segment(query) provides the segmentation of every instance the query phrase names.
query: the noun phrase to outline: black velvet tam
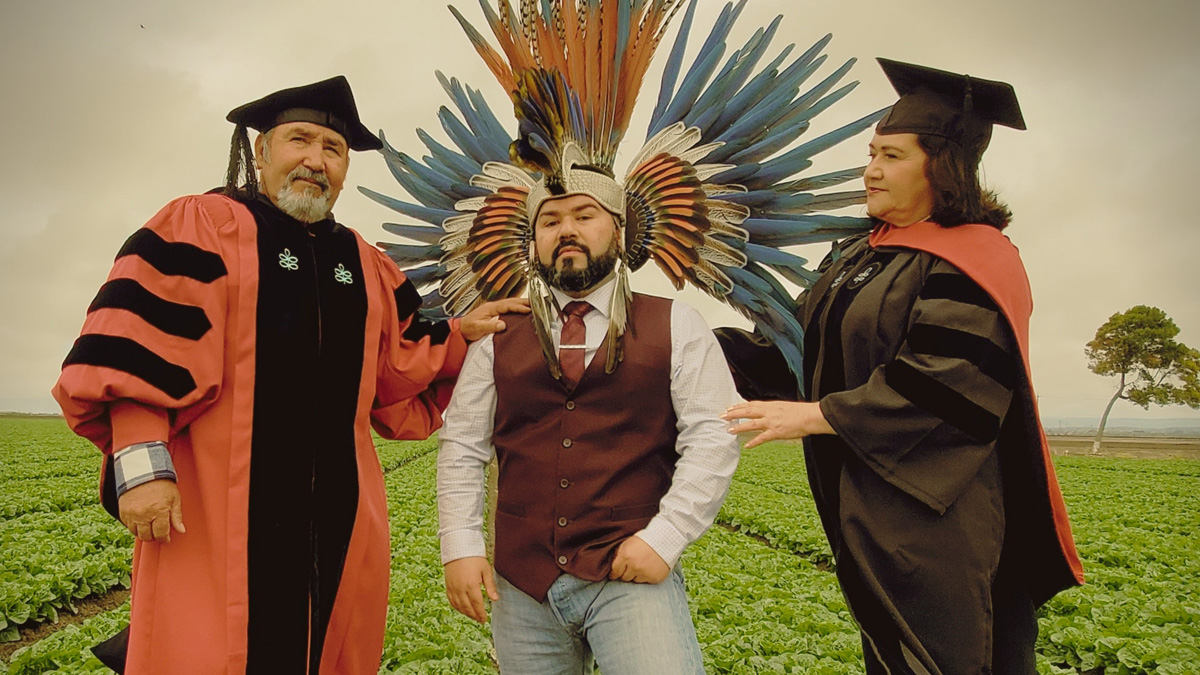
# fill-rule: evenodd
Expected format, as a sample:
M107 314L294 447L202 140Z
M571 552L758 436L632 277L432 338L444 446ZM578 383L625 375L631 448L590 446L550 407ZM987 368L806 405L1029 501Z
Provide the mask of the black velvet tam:
M233 109L227 116L228 121L263 132L286 122L310 122L336 131L344 137L352 150L376 150L382 147L381 141L361 123L349 83L344 76L338 76L308 85L281 90Z
M989 142L993 125L998 124L1021 130L1027 129L1014 90L1010 84L880 58L876 59L901 98L875 128L878 134L910 133L935 135L947 138L981 154Z

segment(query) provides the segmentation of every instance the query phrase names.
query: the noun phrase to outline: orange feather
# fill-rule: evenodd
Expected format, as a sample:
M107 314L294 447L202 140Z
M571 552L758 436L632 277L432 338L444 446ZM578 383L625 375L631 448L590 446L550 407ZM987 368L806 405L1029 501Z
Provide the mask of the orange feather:
M677 291L683 289L684 276L683 271L666 256L655 250L651 250L651 256L656 264L672 284Z

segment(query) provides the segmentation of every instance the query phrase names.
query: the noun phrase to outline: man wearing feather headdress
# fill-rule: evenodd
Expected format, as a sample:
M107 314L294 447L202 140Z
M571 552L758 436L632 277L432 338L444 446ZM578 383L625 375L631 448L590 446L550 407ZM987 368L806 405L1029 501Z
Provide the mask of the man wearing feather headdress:
M127 673L332 673L376 674L383 646L390 558L385 492L370 430L392 438L427 438L438 426L469 341L503 327L496 314L514 310L520 301L482 306L460 321L430 322L417 313L422 301L414 286L380 251L334 220L331 210L344 184L351 150L379 149L381 141L362 124L345 77L283 90L232 110L227 119L237 124L225 188L173 201L127 241L95 300L54 391L70 426L105 452L104 505L135 534L130 626L96 651L109 667ZM261 131L252 153L246 127Z
M527 202L532 222L531 270L538 282L548 285L551 320L544 335L535 316L506 317L508 329L471 346L440 437L439 508L448 597L457 611L486 622L481 584L493 601L492 628L501 671L515 673L588 673L593 656L607 673L703 673L702 657L688 610L679 556L714 521L737 463L738 451L718 418L723 404L735 398L731 378L716 340L697 311L679 302L635 293L625 299L617 268L624 256L622 190L603 170L568 163L559 181L536 186ZM483 473L494 453L499 462L498 502L495 517L495 576L486 558L482 528ZM622 335L609 330L614 312L624 315ZM555 357L548 361L538 343L549 338Z
M862 202L863 192L813 193L861 177L861 167L798 178L817 153L869 128L881 111L793 147L814 117L851 91L855 84L837 87L852 61L803 92L804 82L822 67L827 36L791 60L792 44L767 57L782 16L723 59L729 33L746 3L727 3L689 68L683 62L697 0L480 0L499 51L451 6L472 43L513 103L519 131L511 137L478 92L438 74L458 113L440 109L438 116L455 149L417 130L430 154L419 160L384 143L383 154L413 203L363 189L378 202L429 225L389 224L384 229L420 243L381 245L418 285L435 286L447 314L462 313L480 302L529 294L532 315L507 319L508 330L472 345L442 433L438 480L440 533L449 596L454 608L479 621L488 620L481 586L493 600L493 630L501 671L516 673L590 673L592 653L608 674L701 672L703 668L683 593L678 555L712 523L737 461L736 443L721 438L720 401L734 397L729 371L698 313L681 303L631 292L628 275L652 260L678 290L687 282L734 307L785 351L783 368L798 377L802 368L794 300L772 272L803 286L815 278L804 260L777 247L834 239L870 226L865 220L816 212ZM685 6L644 143L619 180L613 167L646 71L672 17ZM484 466L495 455L499 466L493 578L482 533Z

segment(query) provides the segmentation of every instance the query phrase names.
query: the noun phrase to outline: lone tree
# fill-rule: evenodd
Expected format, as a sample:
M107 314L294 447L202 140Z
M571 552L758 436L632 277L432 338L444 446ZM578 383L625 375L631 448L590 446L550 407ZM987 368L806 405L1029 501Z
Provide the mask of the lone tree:
M1123 312L1112 315L1097 331L1094 339L1085 345L1089 368L1100 376L1120 376L1119 386L1103 413L1091 452L1099 452L1107 419L1114 404L1118 399L1128 400L1147 409L1151 405L1186 405L1193 408L1200 408L1200 352L1176 341L1179 329L1171 318L1158 308L1140 305Z

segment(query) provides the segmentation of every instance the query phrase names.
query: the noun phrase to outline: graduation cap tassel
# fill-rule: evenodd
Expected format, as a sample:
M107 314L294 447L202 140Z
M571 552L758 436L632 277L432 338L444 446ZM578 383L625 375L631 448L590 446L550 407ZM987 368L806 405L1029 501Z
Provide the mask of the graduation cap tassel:
M253 148L250 143L246 126L239 123L235 128L231 142L230 157L224 184L224 191L226 195L232 197L241 196L252 196L258 192L257 174L254 168Z
M971 76L965 74L965 91L963 105L963 109L967 116L970 116L973 110L972 83Z

